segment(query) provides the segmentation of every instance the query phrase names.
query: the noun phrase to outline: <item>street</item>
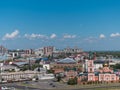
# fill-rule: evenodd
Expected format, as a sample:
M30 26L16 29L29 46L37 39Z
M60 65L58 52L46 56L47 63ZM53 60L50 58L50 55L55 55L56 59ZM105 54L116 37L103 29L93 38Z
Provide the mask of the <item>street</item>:
M4 86L5 88L5 86L9 88L14 87L15 89L16 90L44 90L49 89L54 90L52 89L57 90L63 90L61 89L65 90L63 89L70 90L101 90L102 87L104 89L102 90L106 89L105 90L109 88L115 88L120 89L120 84L119 83L113 84L104 84L106 85L102 84L104 85L99 84L95 85L73 85L73 86L58 82L54 82L53 80L42 80L35 82L36 81L31 81L17 82L11 83L1 84L1 86Z

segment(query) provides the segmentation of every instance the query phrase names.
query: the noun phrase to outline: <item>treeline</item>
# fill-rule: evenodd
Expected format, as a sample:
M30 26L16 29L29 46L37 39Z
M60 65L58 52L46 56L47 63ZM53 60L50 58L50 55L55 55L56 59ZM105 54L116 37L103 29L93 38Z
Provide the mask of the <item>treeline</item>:
M120 58L120 51L95 51L97 57L101 56L106 57L109 55L110 55L116 58Z

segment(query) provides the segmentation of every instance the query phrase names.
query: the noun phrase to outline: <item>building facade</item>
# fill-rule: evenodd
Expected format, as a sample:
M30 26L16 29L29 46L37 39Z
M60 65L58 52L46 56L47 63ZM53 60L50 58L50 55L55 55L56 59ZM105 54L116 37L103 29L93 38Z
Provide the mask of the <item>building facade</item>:
M47 46L49 47L44 47L43 50L45 56L52 56L53 52L55 48L52 46Z
M3 47L5 46L0 46L0 54L2 55L8 52L7 48Z
M113 81L114 82L119 81L119 76L116 74L115 74L113 70L109 68L109 66L106 62L103 66L103 68L98 69L100 70L95 71L93 60L89 60L86 62L87 66L87 72L86 73L82 73L80 74L78 80L80 81L78 82L87 81L85 82L90 81L100 81L101 83L101 81L105 82L109 82Z

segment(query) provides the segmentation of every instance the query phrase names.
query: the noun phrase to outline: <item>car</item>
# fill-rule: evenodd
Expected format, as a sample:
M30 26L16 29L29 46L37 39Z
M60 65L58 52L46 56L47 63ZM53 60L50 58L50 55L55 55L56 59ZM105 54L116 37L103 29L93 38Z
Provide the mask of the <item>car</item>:
M5 86L3 86L2 85L1 90L8 90L9 88Z
M2 83L6 83L8 82L4 80L3 82L2 80Z
M56 87L54 84L52 87Z
M30 83L26 81L25 84L29 84Z
M48 84L51 85L53 85L53 83Z

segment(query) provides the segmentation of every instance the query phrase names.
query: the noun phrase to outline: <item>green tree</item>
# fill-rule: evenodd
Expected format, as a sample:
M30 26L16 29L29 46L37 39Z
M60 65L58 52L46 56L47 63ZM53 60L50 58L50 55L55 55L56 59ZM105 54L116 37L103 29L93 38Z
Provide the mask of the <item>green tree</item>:
M59 74L57 77L57 81L60 82L61 80L61 76Z
M75 78L70 78L67 83L69 85L76 85L77 83L77 77L73 77Z
M120 64L116 64L116 65L110 67L113 67L113 69L120 69Z

